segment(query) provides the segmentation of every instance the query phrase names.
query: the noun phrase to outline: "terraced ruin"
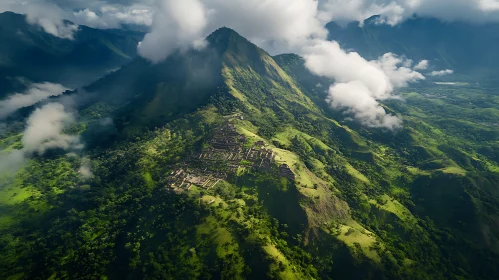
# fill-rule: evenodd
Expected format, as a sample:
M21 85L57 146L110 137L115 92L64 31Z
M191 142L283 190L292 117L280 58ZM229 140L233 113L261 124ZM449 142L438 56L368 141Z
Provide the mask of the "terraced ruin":
M291 168L286 164L279 164L276 160L277 154L261 140L255 142L251 144L248 138L238 132L234 123L235 119L242 119L242 115L236 114L229 117L226 122L215 131L207 146L201 152L192 154L186 161L180 163L169 175L165 180L166 184L166 189L178 194L188 191L194 186L200 187L207 190L212 188L221 181L226 180L232 175L236 175L238 171L249 168L255 171L265 172L270 170L273 164L279 165L279 175L294 181L297 178Z

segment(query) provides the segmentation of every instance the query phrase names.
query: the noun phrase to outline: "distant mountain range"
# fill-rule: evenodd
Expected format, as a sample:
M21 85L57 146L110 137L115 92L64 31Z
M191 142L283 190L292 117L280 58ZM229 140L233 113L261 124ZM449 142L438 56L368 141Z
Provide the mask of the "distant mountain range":
M88 84L110 71L115 69L131 61L136 55L137 44L142 40L144 33L125 30L103 30L95 29L84 26L80 26L74 40L61 39L45 32L38 26L27 23L25 16L10 12L0 13L0 64L0 97L13 90L17 90L23 86L23 81L17 78L22 78L34 82L50 82L61 83L69 87L75 87Z
M427 59L434 68L449 68L461 72L469 73L473 71L488 69L499 69L499 27L499 23L474 24L459 22L444 22L431 18L417 18L410 19L394 27L383 24L376 24L379 17L375 16L366 20L362 26L357 22L353 22L344 27L332 22L327 25L329 32L329 39L339 41L342 47L356 51L366 58L375 59L385 53L390 52L400 55L404 55L413 60Z

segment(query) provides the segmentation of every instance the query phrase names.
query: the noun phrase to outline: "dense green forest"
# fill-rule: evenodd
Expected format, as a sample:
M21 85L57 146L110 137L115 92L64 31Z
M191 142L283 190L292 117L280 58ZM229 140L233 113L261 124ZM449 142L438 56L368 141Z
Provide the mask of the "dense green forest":
M55 149L31 155L16 172L9 170L0 175L0 279L495 279L499 272L499 83L480 77L453 75L453 83L443 84L430 80L401 92L402 100L390 100L383 106L403 119L403 126L395 131L364 126L329 108L325 100L327 80L313 76L306 70L300 57L291 55L272 57L230 29L221 29L208 37L210 48L175 55L159 65L151 65L140 59L86 88L85 92L67 93L73 96L100 94L104 96L81 105L76 123L64 129L65 134L79 137L86 147L72 153ZM228 160L217 160L213 165L199 160L203 152L211 149L219 129L227 125L234 128L242 142L241 149L263 144L275 157L267 168L254 168L249 160L240 160L235 171L229 171ZM180 193L172 192L167 179L180 168L209 170L227 175L210 189L195 184ZM0 146L4 155L23 148L23 123L26 117L24 113L9 119L0 132ZM189 69L195 63L202 70L188 77ZM283 175L282 165L288 165L294 177ZM120 92L112 92L113 85L120 85ZM200 83L208 74L210 82Z

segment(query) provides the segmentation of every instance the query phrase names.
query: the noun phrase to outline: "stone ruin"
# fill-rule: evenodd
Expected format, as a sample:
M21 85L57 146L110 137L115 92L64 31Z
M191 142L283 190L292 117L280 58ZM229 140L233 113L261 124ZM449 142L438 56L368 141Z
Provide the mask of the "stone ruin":
M266 143L262 140L257 141L249 148L245 147L247 140L245 136L240 134L230 118L225 124L216 129L213 136L207 143L211 146L203 150L201 153L192 155L188 161L179 164L179 166L184 166L185 170L181 168L174 171L165 179L167 188L178 194L191 189L194 185L208 190L216 186L221 180L225 180L231 174L235 174L240 167L244 166L248 166L248 162L251 163L251 168L260 171L270 171L273 163L276 161L276 154L270 149L266 148ZM282 164L279 168L279 175L292 180L296 180L296 176L288 165ZM243 159L247 164L242 164Z
M289 166L286 164L281 164L279 168L279 172L280 176L287 178L294 181L296 180L296 176Z

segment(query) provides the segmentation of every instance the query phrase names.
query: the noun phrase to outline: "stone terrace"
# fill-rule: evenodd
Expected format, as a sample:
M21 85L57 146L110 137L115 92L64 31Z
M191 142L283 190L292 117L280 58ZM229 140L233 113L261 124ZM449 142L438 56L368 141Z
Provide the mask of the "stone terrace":
M200 153L194 154L186 161L180 164L183 168L179 168L173 172L165 179L167 188L178 194L188 190L194 185L206 189L210 189L216 186L216 184L225 179L231 174L235 174L240 167L250 167L256 170L266 171L270 170L272 165L275 161L276 155L272 150L267 148L264 141L256 141L253 146L248 148L245 147L247 140L245 136L238 133L236 128L232 121L234 117L231 117L220 127L215 131L213 136L208 142L210 147L206 148ZM295 175L288 165L280 165L280 175L290 179L295 180ZM241 119L242 116L235 116Z

